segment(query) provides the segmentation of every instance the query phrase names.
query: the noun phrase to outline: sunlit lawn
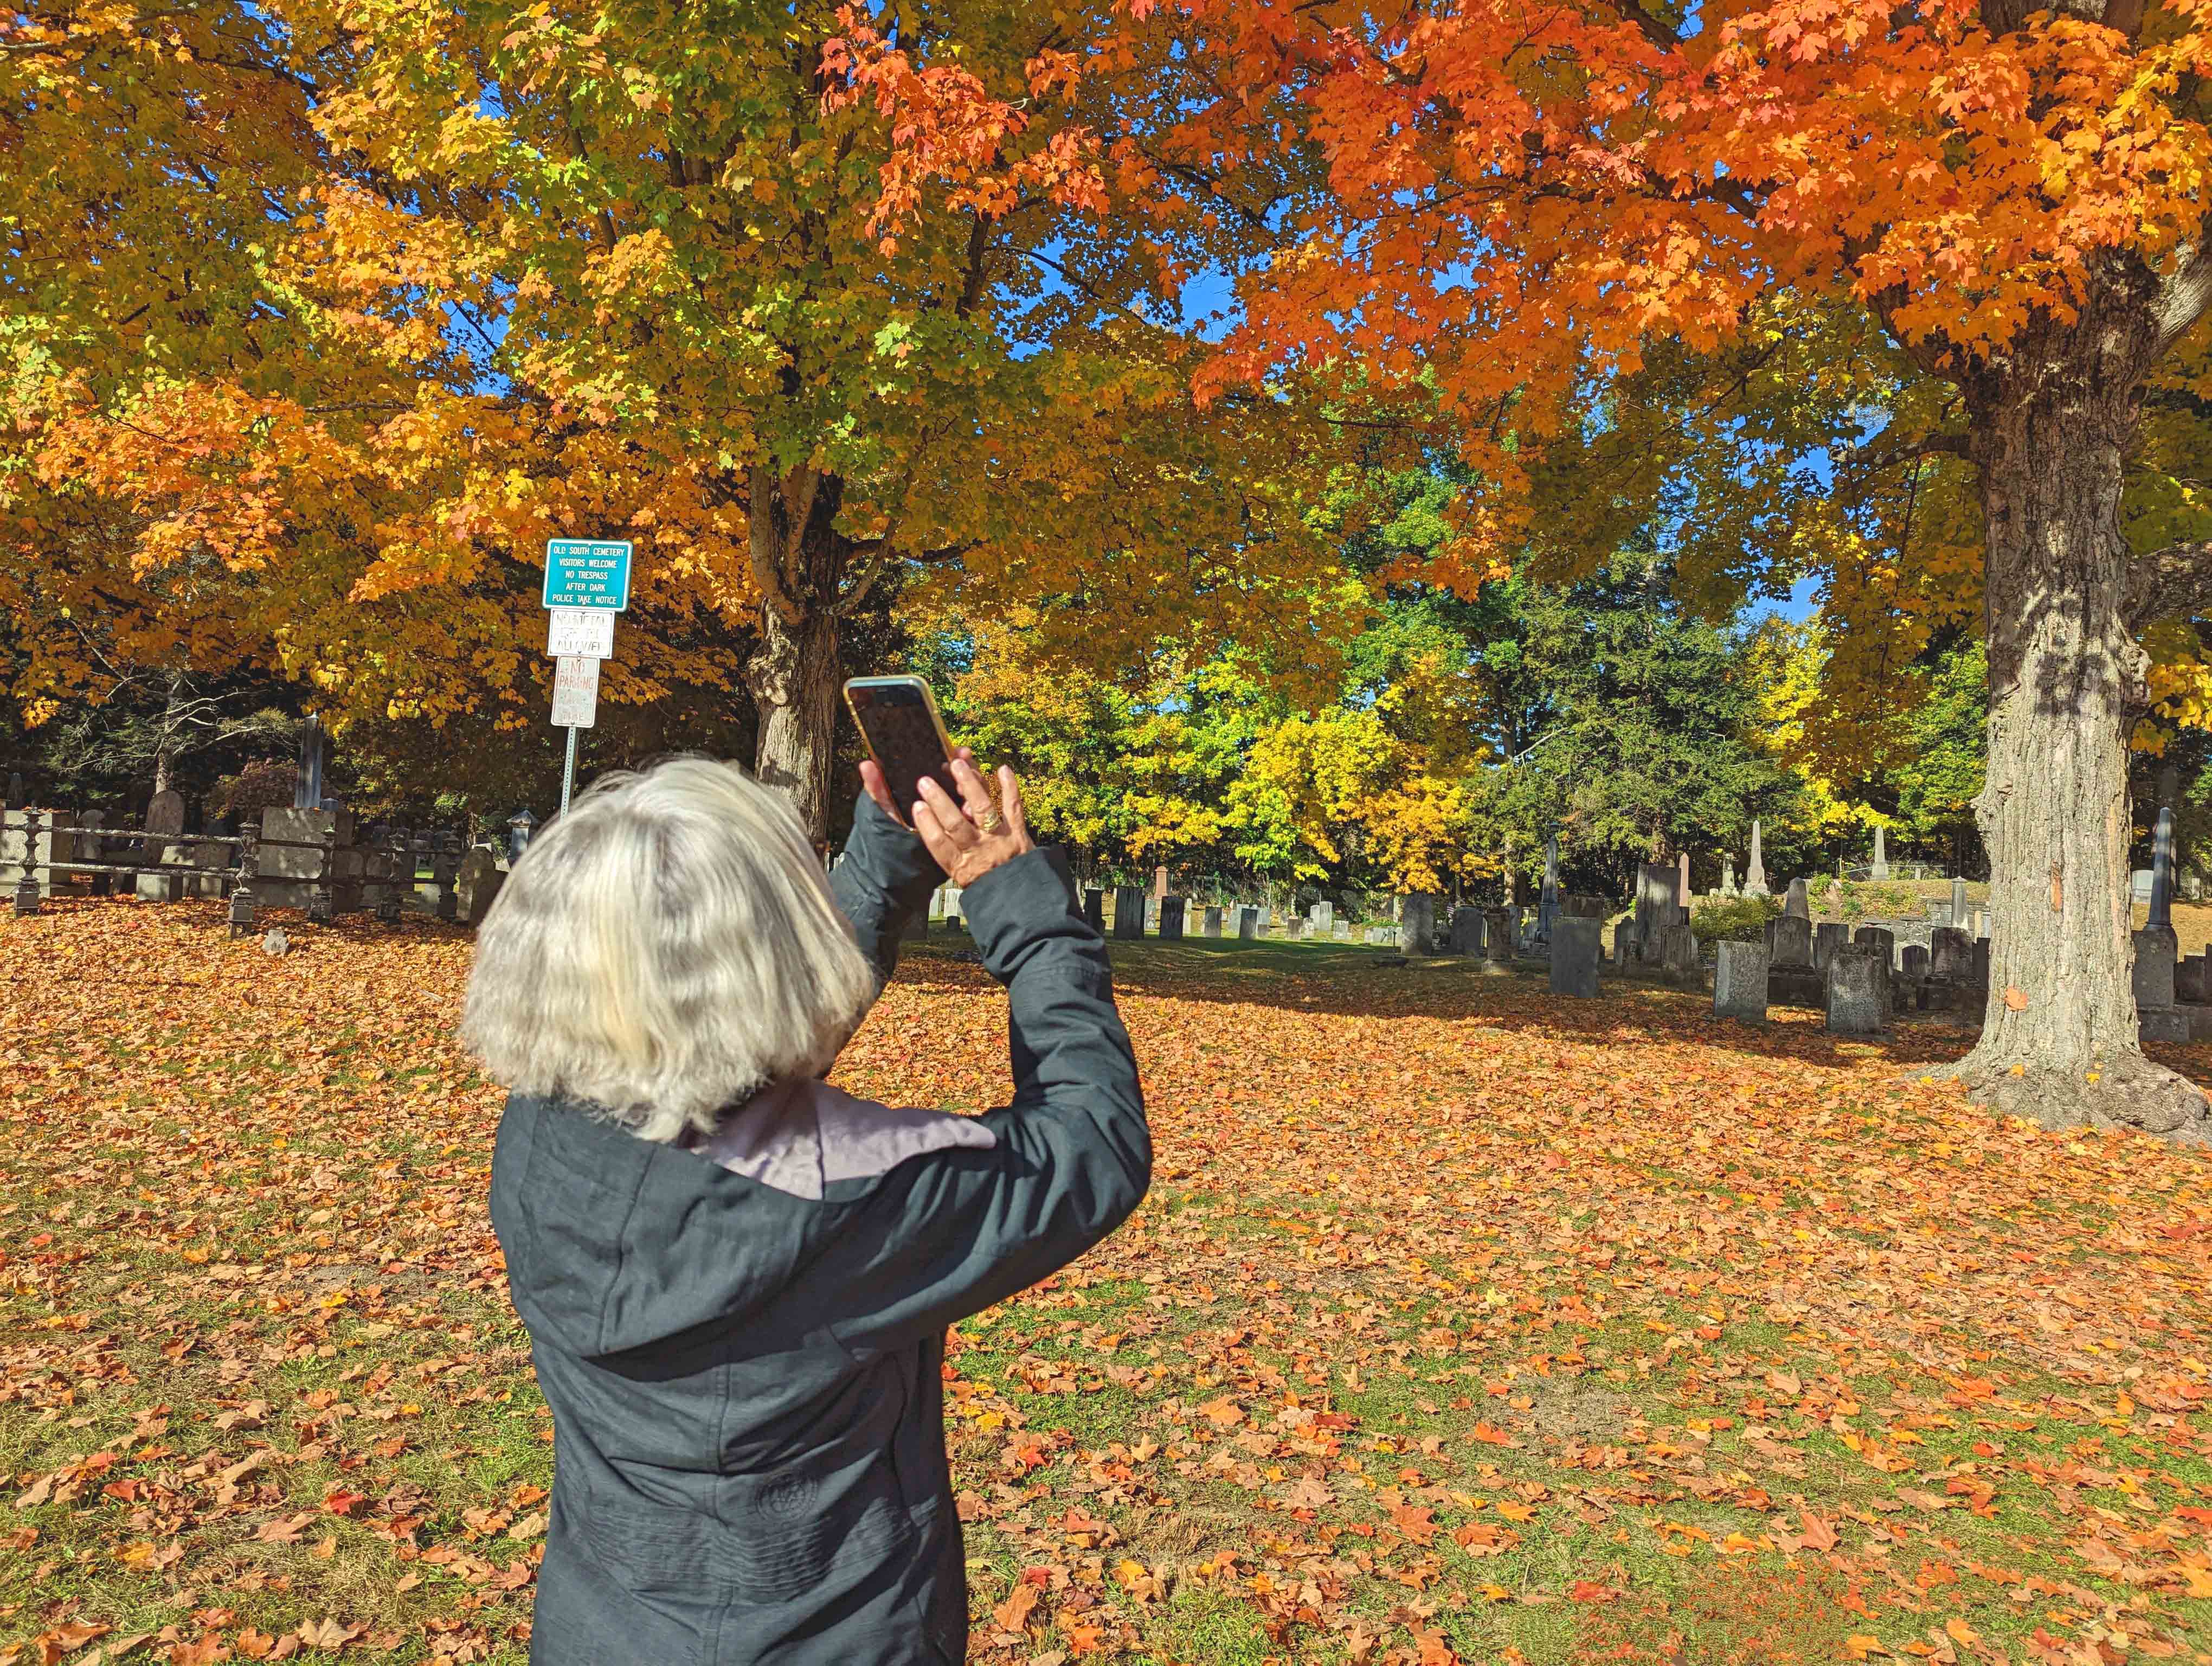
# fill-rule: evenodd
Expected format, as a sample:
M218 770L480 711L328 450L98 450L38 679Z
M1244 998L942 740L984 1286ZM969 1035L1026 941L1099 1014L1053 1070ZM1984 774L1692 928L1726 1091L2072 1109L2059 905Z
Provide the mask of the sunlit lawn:
M1129 1228L1061 1278L960 1329L948 1389L979 1658L1285 1662L1949 1660L2212 1660L2211 1158L2131 1137L2051 1135L1990 1120L1906 1073L1966 1045L1957 1031L1906 1028L1884 1044L1833 1043L1803 1013L1758 1034L1710 1020L1701 997L1640 987L1575 1005L1460 963L1392 964L1364 948L1203 940L1115 947L1158 1143L1155 1193ZM522 1660L553 1454L482 1205L498 1094L475 1079L448 1041L470 950L453 927L289 925L296 952L279 961L221 933L216 904L66 903L0 927L4 1188L0 1188L0 1663L372 1656L395 1660ZM918 947L841 1070L857 1091L973 1109L1004 1084L1003 1001L957 934ZM2171 1058L2212 1081L2212 1056Z

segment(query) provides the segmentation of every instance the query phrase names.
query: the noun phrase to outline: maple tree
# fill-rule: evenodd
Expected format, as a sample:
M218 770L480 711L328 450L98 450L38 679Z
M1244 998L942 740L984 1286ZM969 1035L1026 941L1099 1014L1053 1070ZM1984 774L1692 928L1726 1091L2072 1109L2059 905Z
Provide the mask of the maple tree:
M1057 102L1006 122L976 154L988 180L921 192L895 239L873 224L885 113L824 65L834 12L716 13L702 31L681 8L500 4L437 13L382 0L289 0L173 15L145 3L1 21L0 111L15 159L2 192L26 282L0 293L15 368L0 506L16 562L0 601L40 651L18 687L31 715L112 690L115 669L173 661L202 675L263 663L309 684L332 725L483 717L511 730L540 721L546 678L535 577L548 535L632 536L640 547L606 697L635 704L744 685L757 714L756 765L823 832L842 632L854 614L924 575L960 606L1051 604L1049 640L1088 664L1156 635L1297 629L1297 611L1249 599L1328 565L1300 519L1301 486L1334 447L1299 406L1262 399L1200 414L1175 316L1180 279L1102 221L1071 229L1064 205L1110 208ZM963 84L1020 86L1093 20L975 3L926 26L963 40Z
M1571 492L1591 502L1555 541L1597 560L1613 540L1577 538L1575 522L1615 520L1706 438L1690 520L1717 594L1826 569L1847 621L1899 611L1928 626L1929 592L1977 594L1988 620L1990 763L1977 809L1994 865L1991 1001L1966 1077L1985 1099L2057 1122L2119 1118L2172 1134L2206 1131L2203 1095L2142 1055L2129 975L2127 746L2155 695L2203 708L2203 663L2186 628L2212 577L2203 508L2185 489L2127 505L2128 468L2155 384L2166 396L2148 435L2166 454L2202 448L2191 408L2212 289L2212 241L2202 234L2212 145L2203 83L2212 20L2198 0L2098 0L2041 11L2016 0L1741 0L1719 7L1607 0L1534 14L1497 0L1433 0L1382 16L1354 8L1193 0L1133 9L1132 31L1174 33L1194 64L1182 118L1156 134L1101 133L1101 155L1158 189L1167 215L1226 204L1268 218L1277 246L1239 285L1244 316L1208 379L1229 387L1295 366L1356 368L1362 386L1407 386L1455 422L1473 478L1462 523L1479 550ZM1838 408L1856 417L1832 458L1852 506L1793 527L1808 494L1769 489L1806 462L1790 438L1836 441ZM1670 385L1703 430L1674 445L1638 447ZM1274 156L1292 149L1319 159L1327 189L1281 192ZM1909 524L1929 496L1955 535L1903 538L1875 483ZM1764 420L1745 414L1742 384L1764 371L1777 391ZM923 146L891 172L927 167Z

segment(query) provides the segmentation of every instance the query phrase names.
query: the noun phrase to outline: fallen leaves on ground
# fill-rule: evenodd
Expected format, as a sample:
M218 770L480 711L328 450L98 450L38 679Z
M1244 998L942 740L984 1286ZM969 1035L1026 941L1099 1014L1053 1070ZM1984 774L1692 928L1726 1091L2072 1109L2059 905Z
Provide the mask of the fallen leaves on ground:
M1457 965L1385 967L1361 952L1151 945L1115 952L1157 1134L1155 1191L1127 1227L1075 1267L956 1333L944 1385L970 1566L974 1655L991 1662L1558 1662L2204 1660L2212 1627L2212 1158L2125 1134L2039 1133L1901 1077L1962 1049L1956 1033L1906 1028L1893 1043L1838 1043L1794 1014L1760 1035L1712 1023L1693 997L1644 989L1576 1004ZM67 903L1 927L0 1155L0 1663L315 1658L520 1662L550 1474L550 1436L483 1205L499 1100L452 1045L470 939L445 927L288 923L295 952L275 962L222 935L216 907ZM1004 1001L979 969L934 943L915 952L839 1068L854 1091L973 1110L1004 1092Z

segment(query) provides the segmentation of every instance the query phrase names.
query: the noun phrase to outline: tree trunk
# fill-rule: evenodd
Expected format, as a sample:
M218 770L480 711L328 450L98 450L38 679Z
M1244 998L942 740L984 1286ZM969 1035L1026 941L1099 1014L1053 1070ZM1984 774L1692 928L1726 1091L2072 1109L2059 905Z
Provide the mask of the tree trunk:
M837 620L827 609L812 608L793 627L772 610L763 610L761 641L746 666L747 683L760 716L755 771L762 781L786 791L811 838L819 846L827 839L834 755L836 708L840 688Z
M1990 980L1983 1037L1957 1072L1976 1098L2050 1127L2124 1125L2191 1140L2208 1133L2205 1097L2179 1076L2149 1063L2139 1048L2126 866L2131 824L2126 775L2130 733L2147 703L2147 660L2127 617L2128 549L2119 519L2124 454L2136 432L2142 381L2157 352L2148 297L2122 281L2094 288L2076 323L2042 322L1966 383L1985 520L1990 702L1987 781L1974 805L1990 861Z

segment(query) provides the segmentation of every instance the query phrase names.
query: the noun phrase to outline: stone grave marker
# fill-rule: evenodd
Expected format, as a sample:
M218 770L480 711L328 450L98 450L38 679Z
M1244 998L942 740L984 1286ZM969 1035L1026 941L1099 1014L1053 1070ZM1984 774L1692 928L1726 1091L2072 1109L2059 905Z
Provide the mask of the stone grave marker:
M1218 939L1223 935L1224 916L1224 910L1220 905L1208 905L1203 910L1203 933L1206 937Z
M1769 956L1765 944L1724 940L1717 944L1713 1010L1715 1016L1762 1025L1767 1022L1769 999Z
M1931 936L1929 972L1935 977L1961 984L1971 979L1972 966L1972 940L1964 930L1954 926L1937 928Z
M1255 906L1240 905L1237 909L1237 936L1240 940L1257 940L1260 933L1261 910Z
M1450 918L1449 944L1449 952L1455 955L1472 956L1481 952L1484 942L1484 914L1480 909L1474 906L1462 906L1453 910Z
M1413 893L1401 898L1399 911L1401 945L1408 954L1427 954L1432 952L1436 930L1437 898L1429 893Z
M2149 927L2133 933L2134 955L2133 990L2138 1010L2169 1008L2176 1005L2178 937L2172 926Z
M1950 917L1948 922L1952 927L1963 929L1968 923L1967 882L1962 878L1956 878L1952 881Z
M1483 970L1488 976L1510 975L1515 951L1513 921L1503 907L1488 909L1485 913L1485 941Z
M455 879L456 915L460 923L471 927L481 926L507 876L499 868L495 853L488 846L475 845L463 859ZM926 933L927 921L927 910L915 911Z
M1838 950L1826 970L1826 1025L1830 1033L1869 1036L1885 1028L1890 1013L1890 964L1886 950L1855 943Z
M1669 977L1686 982L1697 978L1702 970L1699 946L1693 929L1686 924L1676 923L1661 928L1660 963Z
M1925 979L1929 974L1931 957L1929 948L1916 944L1906 944L1901 951L1901 968L1905 979L1917 982Z
M1813 964L1813 924L1806 915L1786 914L1769 921L1767 927L1771 969L1801 967L1810 968Z
M1784 916L1810 921L1809 897L1807 883L1803 879L1791 880L1787 889L1784 907Z
M1552 994L1589 999L1597 994L1601 921L1584 917L1560 915L1553 919L1549 984Z
M1143 937L1146 896L1142 887L1122 885L1115 887L1115 915L1114 924L1114 936L1118 939L1136 939Z
M2199 953L2177 962L2175 975L2177 1002L2191 1005L2203 1005L2212 1001L2212 981L2208 981L2208 970L2212 964L2206 953Z
M144 830L148 834L169 837L183 833L186 806L182 795L173 790L165 790L153 795L149 805Z
M1169 896L1159 898L1159 917L1158 933L1163 940L1182 940L1185 933L1186 899L1181 897Z
M1812 963L1816 970L1823 970L1836 949L1850 943L1851 928L1847 923L1836 921L1820 921L1815 927Z
M1896 965L1896 940L1894 932L1888 927L1867 924L1859 927L1853 935L1853 946L1877 948L1890 965Z
M1095 930L1103 934L1103 891L1096 887L1087 887L1082 893L1082 909L1084 920Z

